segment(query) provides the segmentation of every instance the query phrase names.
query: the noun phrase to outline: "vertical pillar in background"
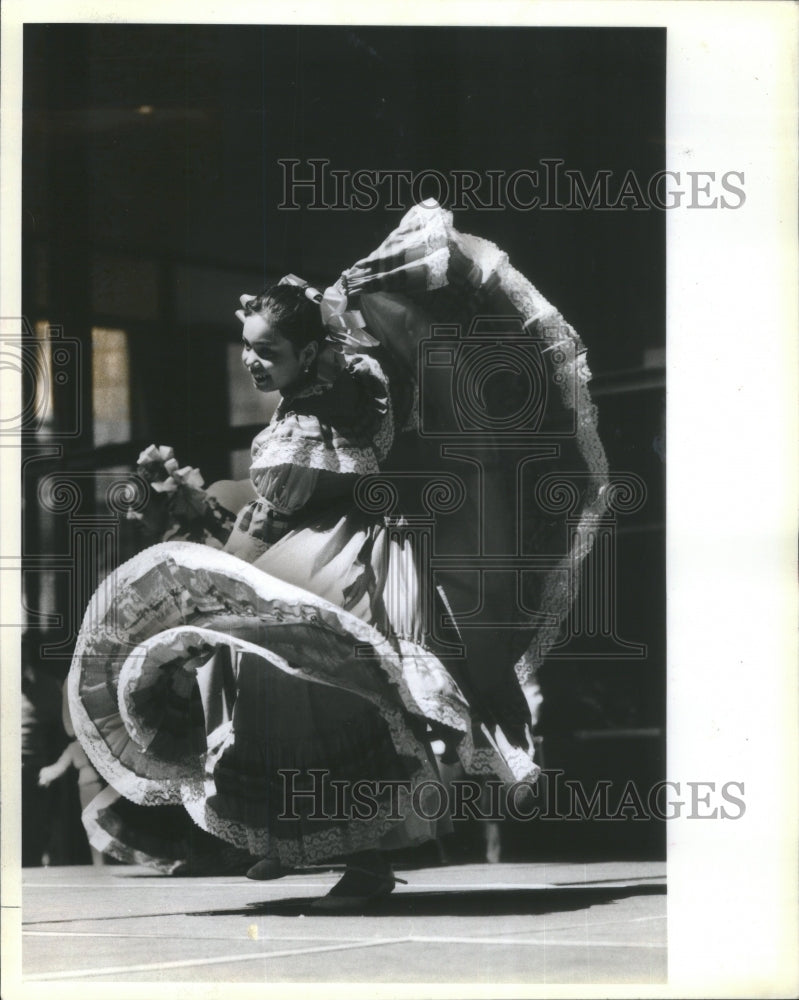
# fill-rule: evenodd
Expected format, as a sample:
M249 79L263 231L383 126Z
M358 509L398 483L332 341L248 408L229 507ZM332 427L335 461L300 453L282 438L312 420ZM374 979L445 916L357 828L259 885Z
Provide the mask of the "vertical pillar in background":
M91 120L88 53L84 32L72 30L67 45L60 25L39 27L29 51L30 78L36 78L37 86L25 96L26 136L26 181L32 188L23 194L27 217L24 259L29 266L35 252L44 252L43 268L46 278L46 319L65 340L77 342L78 348L67 357L56 338L48 338L43 347L50 355L52 414L46 430L35 443L36 451L46 442L51 459L29 465L33 474L24 478L25 555L37 557L41 574L47 573L46 562L72 550L69 519L41 509L39 494L40 477L53 467L67 468L76 453L92 451L93 443L90 252L89 147ZM74 598L72 573L53 573L52 600L56 609L68 609ZM40 304L28 276L23 285L25 313L33 323ZM42 579L33 584L35 603L40 597ZM43 519L48 518L50 530L45 534ZM60 673L66 669L66 663L58 663Z
M29 29L24 35L23 85L24 107L22 144L23 180L22 198L21 295L22 317L18 334L22 337L29 335L32 342L35 338L35 322L40 319L39 310L46 302L46 267L36 268L43 235L40 231L39 208L45 195L46 185L41 166L45 161L47 149L46 135L33 109L45 105L43 82L39 73L32 71L39 66ZM29 502L25 471L27 461L35 457L38 451L36 435L26 432L23 425L20 429L21 519L21 548L23 553L35 551L41 533L39 513L35 505ZM36 609L40 606L41 589L39 573L22 571L20 582L23 608ZM35 383L37 374L41 377L44 364L33 364L34 375L26 387L24 377L21 392L23 409L28 401L25 394L41 391Z
M92 318L90 271L91 207L89 196L90 140L92 121L89 91L89 58L85 33L77 32L66 46L62 33L48 41L45 50L47 82L47 109L48 150L46 160L48 203L45 210L50 258L48 262L50 322L64 328L64 335L79 340L81 370L80 437L64 439L65 458L71 451L89 450L93 447L91 330ZM73 387L54 383L54 430L57 435L68 415Z

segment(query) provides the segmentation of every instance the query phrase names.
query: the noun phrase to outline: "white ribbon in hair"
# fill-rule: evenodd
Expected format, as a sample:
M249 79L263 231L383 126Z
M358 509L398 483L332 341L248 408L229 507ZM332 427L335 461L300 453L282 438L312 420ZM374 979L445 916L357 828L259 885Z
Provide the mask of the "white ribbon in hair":
M380 342L366 331L362 314L359 310L347 310L348 298L341 286L338 283L326 289L319 304L322 320L328 331L328 339L346 350L377 346Z

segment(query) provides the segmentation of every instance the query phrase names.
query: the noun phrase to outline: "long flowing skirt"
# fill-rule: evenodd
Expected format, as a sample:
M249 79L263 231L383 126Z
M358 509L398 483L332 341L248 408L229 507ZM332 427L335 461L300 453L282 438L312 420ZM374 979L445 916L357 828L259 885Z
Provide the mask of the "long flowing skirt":
M445 819L435 781L438 775L427 743L430 722L453 736L466 769L494 769L509 778L534 776L536 768L525 754L475 747L469 704L438 658L408 638L384 635L366 620L384 606L358 583L362 575L377 583L371 594L386 595L386 574L400 585L413 571L391 573L387 567L410 556L385 541L384 532L344 516L331 524L310 524L282 540L254 566L219 550L186 542L164 543L146 550L111 574L94 595L83 624L70 675L70 704L76 729L95 767L124 798L143 805L182 805L199 827L248 852L297 867L372 847L401 847L431 838ZM339 599L337 604L270 574L263 567L269 555L284 576L293 574ZM352 604L360 617L341 605Z

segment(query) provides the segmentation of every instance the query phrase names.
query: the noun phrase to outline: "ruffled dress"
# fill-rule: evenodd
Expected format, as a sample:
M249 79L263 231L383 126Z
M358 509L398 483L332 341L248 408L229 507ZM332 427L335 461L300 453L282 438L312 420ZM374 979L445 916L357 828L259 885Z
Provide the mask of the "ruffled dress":
M486 495L508 505L518 472L504 468L493 432L479 436L476 455L490 475L475 485L465 474L441 485L442 453L419 436L419 400L437 405L439 392L412 370L422 341L443 314L461 322L502 296L501 307L534 328L544 344L580 346L575 333L540 295L481 240L465 244L442 209L417 206L382 248L350 269L328 295L328 321L335 333L312 378L283 400L252 446L251 478L256 497L241 510L224 552L185 541L148 548L108 577L92 599L79 636L68 685L75 729L89 757L117 794L136 804L182 806L200 828L243 851L295 867L375 847L387 849L421 843L447 827L429 740L443 737L467 773L496 774L506 781L535 781L532 732L537 697L535 670L557 635L572 600L576 567L590 547L592 526L602 513L605 467L587 390L587 367L574 351L559 351L543 378L559 376L535 430L561 446L536 445L540 472L552 476L568 465L580 483L571 507L514 512L514 529L549 552L548 570L531 574L520 602L513 583L461 571L452 556L433 577L421 519L403 510L403 485L421 477L423 499L438 498L438 551L446 553L483 518ZM515 600L524 612L512 625L490 626ZM574 434L557 437L564 415L576 417ZM374 501L383 485L399 506Z

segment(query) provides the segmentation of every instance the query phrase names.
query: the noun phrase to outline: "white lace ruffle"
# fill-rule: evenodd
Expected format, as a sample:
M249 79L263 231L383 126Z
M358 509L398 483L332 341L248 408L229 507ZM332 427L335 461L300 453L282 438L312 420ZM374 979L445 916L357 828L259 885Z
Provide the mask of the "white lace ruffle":
M449 250L445 247L432 253L427 257L425 262L428 270L428 287L432 290L442 288L446 286L450 257Z
M379 463L373 447L356 447L343 440L337 441L334 447L321 440L314 440L308 437L290 436L280 432L275 424L276 431L269 435L264 432L259 436L258 448L250 468L251 477L257 488L260 479L259 472L281 466L288 465L340 474L353 474L362 475L373 474L379 471Z
M159 856L139 850L115 837L104 828L100 818L103 811L111 808L121 795L109 785L96 795L82 812L81 819L90 844L95 849L126 864L146 866L167 875L173 874L182 864L182 859Z
M383 840L399 824L396 815L413 816L409 794L403 791L396 797L400 808L392 815L392 805L378 804L375 818L340 824L315 832L306 832L300 841L278 837L266 827L255 827L220 816L210 803L213 793L211 785L203 799L185 804L187 811L196 824L206 831L251 854L280 862L283 866L299 868L366 850L380 847ZM429 839L435 835L435 824L418 819L405 833L406 846ZM432 772L412 783L415 790L423 781L431 780Z
M576 445L590 475L594 477L596 499L585 506L575 533L572 547L558 567L550 572L537 610L553 623L537 630L529 647L517 662L514 669L522 687L534 683L540 666L557 638L574 601L579 565L592 546L595 526L605 512L604 489L608 480L607 458L598 433L598 415L588 387L591 375L582 343L577 333L539 291L501 255L496 272L502 287L528 327L535 324L536 332L547 341L554 359L553 382L560 386L562 404L576 415ZM566 343L568 350L556 350Z

